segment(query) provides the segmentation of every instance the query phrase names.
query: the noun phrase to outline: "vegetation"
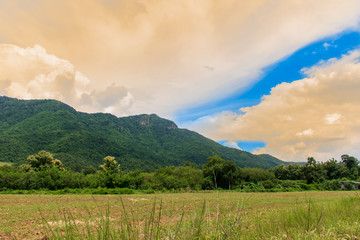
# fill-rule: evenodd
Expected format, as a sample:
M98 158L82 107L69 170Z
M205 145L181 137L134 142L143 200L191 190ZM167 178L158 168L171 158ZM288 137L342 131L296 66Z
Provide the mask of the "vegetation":
M74 172L65 168L60 160L55 159L51 153L45 151L41 151L28 157L26 163L17 167L8 165L0 167L0 190L4 193L22 193L17 190L51 190L57 193L71 192L76 193L100 193L104 194L121 193L121 191L114 191L108 189L129 189L123 193L131 193L128 191L143 191L151 193L155 191L190 191L220 189L236 190L247 192L301 191L308 190L349 190L358 189L360 177L359 161L354 156L343 155L340 162L334 159L319 164L314 158L309 158L305 165L295 165L291 164L287 166L281 165L266 170L259 168L239 168L234 162L225 160L216 155L209 157L201 169L194 164L189 162L177 167L173 166L161 167L153 172L146 172L138 170L130 171L122 171L114 156L108 156L103 159L103 164L99 165L98 169L92 168L85 169L81 172ZM76 189L71 191L68 189Z
M255 167L268 168L285 163L268 155L255 155L235 149L225 147L194 132L184 129L179 129L174 122L159 117L153 114L118 118L112 115L99 113L95 114L89 114L78 112L69 106L54 100L21 100L5 97L0 97L0 162L11 162L19 164L25 163L26 156L44 149L53 153L55 158L60 159L67 168L77 172L90 167L97 168L101 163L104 156L114 156L121 165L123 170L136 170L153 171L160 167L172 165L181 167L187 160L200 167L206 163L206 158L215 154L226 160L231 160L241 167Z
M34 155L30 155L27 159L28 164L24 164L20 166L20 169L27 171L41 171L45 169L48 169L55 168L61 171L65 171L65 169L61 161L57 159L54 159L53 155L50 153L43 150Z

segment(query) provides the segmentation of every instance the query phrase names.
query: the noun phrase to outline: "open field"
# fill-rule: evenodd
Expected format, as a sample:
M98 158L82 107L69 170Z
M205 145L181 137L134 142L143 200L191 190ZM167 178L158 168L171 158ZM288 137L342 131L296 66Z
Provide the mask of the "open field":
M360 200L357 192L305 192L271 193L206 192L199 193L181 193L122 195L97 196L83 195L0 195L0 239L40 239L45 236L63 238L70 238L80 235L88 238L111 239L116 236L131 239L226 239L288 239L357 239L360 235Z

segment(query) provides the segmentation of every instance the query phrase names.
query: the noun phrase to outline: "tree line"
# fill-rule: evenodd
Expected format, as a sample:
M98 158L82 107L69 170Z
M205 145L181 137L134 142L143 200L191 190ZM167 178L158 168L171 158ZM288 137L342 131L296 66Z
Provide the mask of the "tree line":
M54 158L50 152L41 151L28 157L25 164L18 166L0 166L0 190L4 191L11 190L36 190L40 189L47 190L72 189L96 189L100 188L113 189L122 188L147 191L164 191L220 189L235 189L245 191L289 191L312 190L333 190L344 189L349 190L357 188L355 181L359 181L359 162L354 156L342 155L340 161L334 159L324 162L317 162L314 158L310 157L305 165L290 164L286 166L280 165L266 170L259 168L240 168L232 161L225 160L216 155L209 157L204 165L200 168L193 163L187 162L182 166L177 167L173 166L162 167L152 172L146 172L138 170L123 172L114 157L108 156L104 158L104 162L97 168L88 168L79 173L67 169L60 160Z

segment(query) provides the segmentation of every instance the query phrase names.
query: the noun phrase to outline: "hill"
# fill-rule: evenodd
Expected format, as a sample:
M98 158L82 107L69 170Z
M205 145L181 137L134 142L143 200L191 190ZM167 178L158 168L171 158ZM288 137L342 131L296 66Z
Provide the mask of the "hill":
M146 114L119 118L113 115L101 113L91 114L79 112L67 105L55 100L22 100L6 97L0 97L0 162L22 163L27 156L41 150L45 150L51 152L66 165L74 170L79 170L89 166L97 167L105 156L110 155L116 157L123 170L141 169L150 171L160 166L175 165L183 165L187 160L200 166L206 162L207 157L216 154L227 160L231 160L241 167L254 167L267 168L285 163L269 155L256 155L243 151L223 146L195 132L178 128L174 122L161 118L154 114L146 115Z

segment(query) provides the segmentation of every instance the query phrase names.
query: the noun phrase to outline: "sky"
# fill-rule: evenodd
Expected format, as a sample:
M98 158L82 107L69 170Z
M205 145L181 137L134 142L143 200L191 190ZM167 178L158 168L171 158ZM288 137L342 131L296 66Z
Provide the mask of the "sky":
M0 95L25 99L58 99L83 112L108 112L120 117L145 113L155 113L162 117L174 120L179 126L196 131L224 145L252 152L256 154L267 153L286 161L304 161L311 156L320 161L347 154L360 157L360 67L360 0L298 0L220 0L82 0L78 1L28 0L0 1Z

